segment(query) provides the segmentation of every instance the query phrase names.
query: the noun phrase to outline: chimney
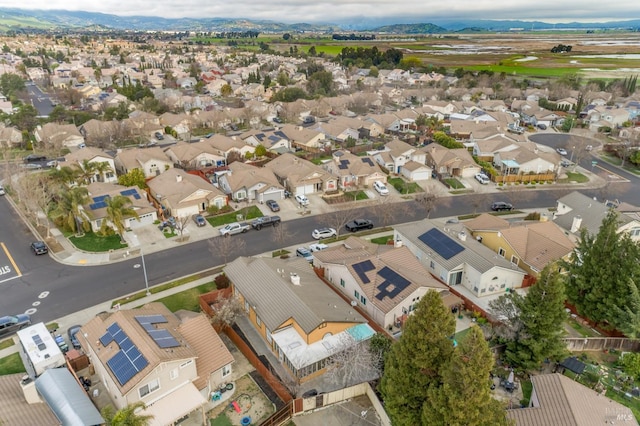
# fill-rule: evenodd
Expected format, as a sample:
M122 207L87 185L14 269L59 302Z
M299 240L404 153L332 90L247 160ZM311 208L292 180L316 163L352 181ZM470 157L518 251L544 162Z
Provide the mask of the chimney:
M34 404L43 402L39 395L35 386L35 381L31 379L28 375L24 375L20 383L26 402L29 404Z
M580 228L581 227L582 219L580 215L578 215L573 218L571 229L572 234L573 233L576 233Z
M394 243L394 247L397 248L401 248L403 245L403 241L401 240L395 240Z
M292 273L290 276L291 281L293 285L297 285L298 287L300 284L300 276L295 273Z
M176 182L182 182L182 178L183 178L181 174L176 174Z
M458 238L462 241L466 241L466 236L467 238L466 232L462 231L458 233Z

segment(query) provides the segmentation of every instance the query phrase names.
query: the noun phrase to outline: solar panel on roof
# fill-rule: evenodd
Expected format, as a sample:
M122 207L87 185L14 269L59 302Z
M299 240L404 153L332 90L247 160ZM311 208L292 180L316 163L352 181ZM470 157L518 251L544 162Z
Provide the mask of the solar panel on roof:
M39 335L35 335L32 337L34 342L40 351L46 349L46 346Z
M98 203L104 201L105 198L108 198L108 195L101 195L103 196L94 197L92 198L95 203Z
M114 341L119 345L120 350L111 358L107 362L108 366L121 386L125 384L148 364L147 360L141 353L131 340L121 328L118 323L112 323L107 329L106 333L100 338L100 342L105 346Z
M106 347L110 343L114 340L113 339L112 335L108 332L107 331L104 335L99 338L100 341L102 345Z
M385 281L378 286L379 293L375 297L379 300L383 300L385 296L393 299L401 292L410 285L410 281L403 277L395 271L386 266L379 271L378 270L378 275L382 277Z
M418 239L432 249L443 258L447 260L453 257L463 251L464 247L445 234L437 228L432 228L432 229L419 236Z
M367 277L366 272L370 271L376 268L370 260L367 260L362 262L352 265L352 267L362 282L366 284L370 282L369 278Z
M89 206L91 210L94 210L107 207L107 203L103 201L100 202L91 204Z
M135 319L160 348L178 347L181 344L165 329L157 329L153 324L166 323L169 321L162 315L147 315L145 316L136 316Z
M130 339L126 338L128 339L122 340L122 341L118 343L119 347L126 352L127 350L128 352L131 348L135 348L135 346Z
M120 194L124 196L130 196L137 193L138 192L134 189L126 189L128 190L121 191Z
M371 166L375 166L374 165L371 159L369 158L362 158L362 162L367 164Z
M141 199L141 196L136 192L137 193L133 194L134 199Z
M140 371L131 361L126 355L123 351L120 351L107 361L107 364L113 373L120 385L124 385ZM145 367L147 365L146 358L144 363ZM141 361L139 364L140 365L144 364Z

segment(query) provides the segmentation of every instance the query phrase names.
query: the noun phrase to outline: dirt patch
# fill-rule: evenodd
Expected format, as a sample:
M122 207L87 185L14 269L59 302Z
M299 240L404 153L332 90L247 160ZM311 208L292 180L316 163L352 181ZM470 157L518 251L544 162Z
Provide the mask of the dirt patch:
M223 415L227 417L233 425L241 425L241 420L247 416L251 418L251 424L258 424L274 412L273 405L248 374L235 381L235 391L233 397L224 404L207 413L208 419L214 419L219 416Z

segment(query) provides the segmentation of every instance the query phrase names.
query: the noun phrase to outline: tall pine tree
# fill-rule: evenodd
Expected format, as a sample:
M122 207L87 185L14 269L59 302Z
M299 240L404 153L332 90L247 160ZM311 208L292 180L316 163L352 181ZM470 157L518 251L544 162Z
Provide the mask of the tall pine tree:
M612 208L604 219L596 236L582 229L578 246L574 250L572 260L564 265L569 271L566 289L567 299L577 308L578 312L601 326L621 329L625 326L626 316L620 313L632 310L634 301L629 298L629 285L637 287L640 282L640 245L634 242L627 233L618 233L619 221L617 214Z
M407 321L400 339L392 347L386 358L384 373L380 385L380 390L383 396L386 410L395 426L413 426L421 424L422 408L427 398L427 390L432 386L440 386L442 369L453 353L453 344L450 338L455 332L455 320L449 309L445 307L438 292L430 290L419 302L416 309Z
M421 425L471 426L498 426L511 424L506 417L506 412L502 403L492 397L490 389L490 372L495 361L482 332L478 326L473 326L468 334L463 337L459 344L454 350L450 361L444 367L442 373L443 385L430 387L428 391L428 399L423 406Z
M563 324L566 317L564 306L565 295L563 277L558 273L556 264L549 264L544 269L535 285L531 286L525 298L513 296L518 309L521 328L516 338L508 342L505 357L509 363L524 370L531 370L539 368L545 359L559 360L566 353L566 347L562 341L564 334L564 328Z

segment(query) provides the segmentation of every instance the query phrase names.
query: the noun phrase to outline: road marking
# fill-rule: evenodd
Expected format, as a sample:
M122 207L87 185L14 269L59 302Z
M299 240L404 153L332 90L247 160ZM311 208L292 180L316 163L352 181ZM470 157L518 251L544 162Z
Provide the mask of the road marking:
M8 250L3 242L0 242L0 245L4 251L13 267L16 272L17 272L19 278L22 274Z
M16 276L3 280L0 281L0 284L2 284L2 283L10 281L14 279L20 278L20 276Z

